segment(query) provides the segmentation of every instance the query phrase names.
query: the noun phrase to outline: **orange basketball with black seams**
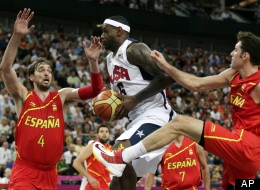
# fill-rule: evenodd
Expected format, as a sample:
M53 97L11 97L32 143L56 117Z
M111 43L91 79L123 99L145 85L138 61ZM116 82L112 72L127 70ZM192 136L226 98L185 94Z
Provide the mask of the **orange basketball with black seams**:
M114 117L115 113L119 108L119 107L122 103L121 99L120 99L114 94L118 93L112 90L106 90L104 91L103 91L97 96L93 99L92 104L93 110L95 115L104 121L109 122L114 120Z

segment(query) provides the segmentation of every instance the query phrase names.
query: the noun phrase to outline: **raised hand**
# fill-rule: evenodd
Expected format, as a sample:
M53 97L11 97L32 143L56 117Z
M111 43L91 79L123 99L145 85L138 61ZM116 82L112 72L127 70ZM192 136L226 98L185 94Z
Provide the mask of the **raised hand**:
M17 16L14 26L14 30L13 32L17 34L24 35L28 34L32 32L35 26L33 25L30 27L28 27L28 25L30 21L33 17L34 16L34 12L33 11L32 13L30 8L24 8L24 10L23 11L19 11L19 14L18 12Z
M99 56L101 51L102 45L100 42L100 37L97 37L91 36L91 42L90 47L87 47L86 43L83 40L83 47L84 51L90 62L91 63L96 63L94 62L98 61Z

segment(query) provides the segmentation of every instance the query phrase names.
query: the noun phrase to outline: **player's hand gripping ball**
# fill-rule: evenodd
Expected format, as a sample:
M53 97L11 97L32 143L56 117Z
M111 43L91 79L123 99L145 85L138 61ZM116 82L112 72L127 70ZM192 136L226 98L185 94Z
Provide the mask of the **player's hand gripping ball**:
M114 94L118 93L112 90L106 90L104 91L103 91L93 99L92 104L94 114L98 117L104 121L109 122L114 120L114 116L119 107L122 103L121 99L120 99Z

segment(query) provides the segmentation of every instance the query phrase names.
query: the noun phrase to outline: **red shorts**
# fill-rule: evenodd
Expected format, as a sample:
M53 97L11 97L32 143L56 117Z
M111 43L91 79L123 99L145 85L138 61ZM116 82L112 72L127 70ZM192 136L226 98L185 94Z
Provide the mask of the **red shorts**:
M232 132L219 125L215 124L211 122L205 122L204 131L204 145L205 150L212 153L220 158L224 161L224 166L225 170L223 178L224 184L229 183L233 185L235 184L235 179L254 179L255 175L260 168L260 137L252 133L242 129L236 129Z
M9 190L26 189L31 190L35 189L40 190L56 190L57 188L57 172L56 168L49 170L40 170L27 165L22 163L18 161L19 162L15 162L12 168L11 176L10 179Z

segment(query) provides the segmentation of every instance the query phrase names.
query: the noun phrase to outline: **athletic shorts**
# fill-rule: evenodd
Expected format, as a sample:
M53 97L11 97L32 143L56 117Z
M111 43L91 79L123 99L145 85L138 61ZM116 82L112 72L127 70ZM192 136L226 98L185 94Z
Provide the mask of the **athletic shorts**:
M140 116L129 124L126 131L120 136L115 140L126 140L126 139L130 140L131 145L135 145L136 144L142 140L147 136L158 129L162 126L164 125L176 116L176 114L173 110L170 114L161 114L145 116L144 117ZM138 177L142 177L149 172L155 174L156 171L159 163L160 162L165 151L168 147L170 145L166 145L160 149L155 150L148 153L144 155L139 158L132 161L132 164Z
M12 170L10 180L10 184L8 190L37 190L56 190L57 188L57 172L56 168L49 170L40 170L24 164L20 162L15 162L12 168Z
M260 137L250 132L243 129L236 129L232 132L219 125L215 124L211 122L205 122L204 131L204 147L206 151L210 152L215 155L222 159L224 163L225 172L223 178L225 184L229 183L233 185L235 184L235 179L253 179L258 170L260 170Z

